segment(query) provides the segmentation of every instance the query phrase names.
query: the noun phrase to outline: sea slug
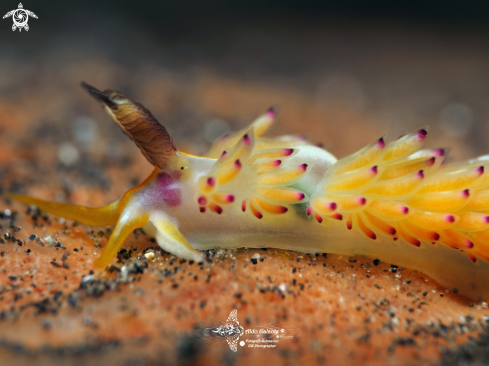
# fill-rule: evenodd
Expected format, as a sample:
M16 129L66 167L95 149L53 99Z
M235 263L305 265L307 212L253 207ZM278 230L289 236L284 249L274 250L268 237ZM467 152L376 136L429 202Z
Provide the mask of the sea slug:
M144 106L116 91L102 92L82 82L83 87L104 106L115 122L136 144L155 170L144 182L125 193L120 200L101 208L90 208L68 204L54 203L31 197L14 194L8 196L23 203L36 205L42 210L92 226L116 225L106 247L94 264L100 268L108 265L129 234L138 227L154 237L163 249L182 258L199 260L203 257L199 251L212 248L271 247L311 253L324 252L351 255L363 255L426 273L445 287L477 300L489 300L489 177L486 171L489 160L487 156L456 164L444 164L445 153L444 149L421 149L429 128L422 128L391 142L382 137L355 153L338 160L328 152L298 137L284 136L273 139L261 137L276 118L276 110L271 108L246 128L219 138L205 157L195 156L178 151L172 139L165 129Z

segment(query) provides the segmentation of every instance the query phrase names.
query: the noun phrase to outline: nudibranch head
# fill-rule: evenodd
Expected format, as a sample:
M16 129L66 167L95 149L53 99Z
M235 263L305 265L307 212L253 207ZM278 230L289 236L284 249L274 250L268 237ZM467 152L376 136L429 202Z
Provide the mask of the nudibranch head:
M181 203L181 190L178 185L177 181L181 178L181 174L177 171L171 175L165 172L161 172L157 174L155 181L157 186L157 191L160 197L159 198L169 206L179 206Z

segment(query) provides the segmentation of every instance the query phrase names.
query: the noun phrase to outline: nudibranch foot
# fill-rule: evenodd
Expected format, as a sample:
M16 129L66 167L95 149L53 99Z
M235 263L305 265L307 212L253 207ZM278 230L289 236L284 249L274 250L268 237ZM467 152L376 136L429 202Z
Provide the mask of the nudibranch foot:
M198 251L194 249L179 230L174 222L169 218L157 213L151 214L150 222L154 227L155 233L154 235L159 246L166 251L184 259L200 262L203 258L202 254Z

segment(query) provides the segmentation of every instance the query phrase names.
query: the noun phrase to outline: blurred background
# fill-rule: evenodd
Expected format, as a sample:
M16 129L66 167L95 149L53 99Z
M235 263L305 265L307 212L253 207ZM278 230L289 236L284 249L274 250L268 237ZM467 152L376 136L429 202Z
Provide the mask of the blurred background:
M28 183L29 172L37 172L37 179L53 185L53 178L66 187L70 182L108 188L107 163L136 168L134 182L146 173L137 170L142 160L138 152L78 85L83 80L101 89L117 89L145 104L170 131L181 150L199 154L205 152L212 140L230 130L243 127L275 102L281 105L280 117L270 134L304 134L340 157L353 152L386 132L393 138L422 126L432 126L428 146L451 147L452 159L458 160L489 152L486 143L489 132L489 60L488 37L489 3L477 1L418 1L402 2L380 1L204 1L87 1L75 3L47 0L23 2L24 8L33 11L40 19L29 18L29 32L11 31L12 18L3 19L0 24L0 142L3 146L0 174L12 189L19 190ZM17 8L17 2L3 1L0 8L2 14ZM57 171L49 171L49 166L57 166Z

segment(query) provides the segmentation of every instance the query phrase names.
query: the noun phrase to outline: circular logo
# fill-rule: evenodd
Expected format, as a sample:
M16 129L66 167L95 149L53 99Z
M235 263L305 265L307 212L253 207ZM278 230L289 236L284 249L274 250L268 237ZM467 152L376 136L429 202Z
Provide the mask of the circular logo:
M245 342L244 341L240 341L240 346L244 346L245 344Z
M19 28L24 28L28 21L28 14L26 10L22 9L16 9L12 16L14 24Z

